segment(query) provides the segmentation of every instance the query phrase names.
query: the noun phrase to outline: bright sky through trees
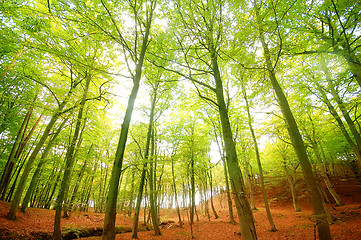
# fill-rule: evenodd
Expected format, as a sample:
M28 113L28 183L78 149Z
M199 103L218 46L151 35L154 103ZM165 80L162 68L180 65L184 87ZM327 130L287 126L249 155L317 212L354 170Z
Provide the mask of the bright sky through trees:
M105 213L103 239L114 239L117 212L133 217L133 238L137 238L138 222L146 211L156 235L162 234L159 228L160 211L168 205L176 208L179 225L183 226L181 212L186 210L193 237L194 224L200 210L195 206L211 201L204 210L217 216L212 197L224 188L229 210L230 223L237 219L243 239L257 240L257 230L253 215L255 191L261 190L271 230L276 230L267 196L268 183L264 178L278 177L288 183L294 206L298 212L297 184L304 183L314 213L319 239L331 239L330 216L321 182L338 205L344 204L333 187L341 175L349 175L360 182L361 147L360 112L361 64L361 7L358 2L332 0L304 1L146 0L109 1L99 0L59 0L5 1L0 4L0 199L12 203L6 218L14 221L20 204L25 213L27 207L54 208L57 212L54 221L54 239L61 239L60 215L77 210L86 211L91 206L97 212Z

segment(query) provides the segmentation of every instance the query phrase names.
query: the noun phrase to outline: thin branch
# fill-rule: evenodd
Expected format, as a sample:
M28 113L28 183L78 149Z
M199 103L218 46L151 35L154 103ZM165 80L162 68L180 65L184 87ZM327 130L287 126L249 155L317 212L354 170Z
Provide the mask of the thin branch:
M50 87L46 84L40 81L35 79L36 78L30 77L32 76L25 75L25 77L39 84L47 89L48 89L48 90L54 98L56 101L59 106L60 104L60 103L57 97Z
M133 56L137 54L132 52L132 51L125 40L122 34L121 34L117 24L116 23L113 16L112 15L110 11L105 4L103 0L101 0L101 2L103 6L107 12L114 26L121 41L122 46L125 47L131 56L133 61L135 61L135 60Z
M195 83L195 82L192 81L192 82L196 89L199 97L202 99L203 99L209 102L218 107L220 106L213 100L207 97L203 96L198 87Z
M341 26L343 34L347 44L348 51L350 51L350 46L348 38L346 34L346 30L345 27L342 22L339 14L335 3L334 0L331 0L333 6L336 14L338 18L338 20Z
M137 145L139 150L139 154L141 155L141 159L144 159L142 152L142 149L139 143L134 137L132 133L130 133L131 137L133 140Z
M216 92L216 89L207 84L197 80L193 78L192 77L182 73L179 71L165 67L161 65L159 65L156 63L152 61L150 61L152 64L165 70L171 72L175 73L183 77L192 81L192 82L196 82L196 83L205 87L209 89L214 92Z

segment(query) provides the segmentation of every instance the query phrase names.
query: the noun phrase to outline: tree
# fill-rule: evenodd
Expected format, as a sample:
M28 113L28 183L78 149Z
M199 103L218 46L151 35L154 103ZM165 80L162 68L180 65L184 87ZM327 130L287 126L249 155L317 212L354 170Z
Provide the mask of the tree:
M184 57L181 64L188 73L186 74L178 72L184 77L191 80L195 86L200 97L213 104L217 107L221 122L223 136L225 147L226 157L231 184L232 189L240 222L241 232L243 237L249 239L257 239L253 216L245 191L242 174L238 165L238 161L236 149L233 138L224 91L220 66L219 67L218 57L221 53L223 42L222 42L224 31L223 18L225 18L223 11L228 8L224 7L225 2L211 1L206 3L195 1L188 3L182 3L178 1L176 6L178 11L176 19L180 22L184 31L176 34L177 38L176 41L181 49L180 53ZM213 95L211 96L204 96L204 92ZM199 87L203 87L203 94L200 90ZM204 77L200 81L199 77ZM213 83L209 82L212 78ZM198 56L205 56L201 58Z
M277 230L272 217L270 210L266 192L265 188L263 172L262 167L258 145L258 144L254 130L252 124L252 118L250 112L250 108L246 91L245 84L242 79L241 81L243 97L246 104L246 108L248 119L249 130L250 130L253 141L255 151L256 155L257 164L258 166L261 185L261 189L265 205L267 216L271 227L271 231L275 231Z
M46 148L44 150L35 171L33 175L25 196L21 204L21 210L24 214L29 203L31 195L32 195L38 180L42 167L48 159L47 160L48 155L56 140L59 134L63 128L68 119L64 117L64 119L57 129L52 137L47 144Z
M149 151L150 153L150 147L151 141L154 142L154 132L153 128L154 124L154 116L157 98L158 85L157 84L153 90L151 104L151 108L149 116L149 122L147 135L145 148L144 155L144 161L142 173L140 181L140 185L137 197L137 201L136 205L135 214L133 220L132 239L138 239L137 233L138 231L138 225L140 209L140 205L142 200L144 186L145 182L147 167L150 156ZM153 187L154 187L153 181L154 181L152 172L150 173L152 180L149 181L151 194L150 199L150 204L153 227L155 231L155 235L161 235L156 213L156 208L154 200L154 191Z
M320 3L314 3L307 7L307 10L304 10L305 14L299 23L300 27L302 33L306 33L306 39L303 34L298 36L301 49L295 50L299 54L305 54L326 53L333 54L335 59L339 56L345 59L354 78L357 84L361 87L361 71L360 52L359 48L360 44L360 39L358 31L359 14L358 13L361 8L359 4L355 2L345 2L330 0L319 2ZM305 41L308 43L301 45ZM307 6L303 6L300 8L304 8Z
M143 64L149 41L150 32L156 1L144 2L130 1L128 7L122 6L133 15L134 19L130 20L134 26L133 45L125 39L128 39L120 30L119 22L117 22L116 17L118 13L114 11L121 10L115 8L115 4L106 3L101 0L101 9L96 9L100 7L94 4L85 6L81 4L75 3L77 13L81 16L81 22L85 22L88 27L93 29L102 33L104 37L108 38L120 45L121 49L125 54L125 59L133 84L131 92L129 96L127 108L124 116L114 162L111 174L109 186L110 186L107 196L103 236L103 239L115 239L115 227L116 209L120 175L121 175L124 154L131 118L141 79ZM94 19L87 13L92 13L86 6L99 10L103 13L102 19ZM131 69L129 61L133 62L135 69Z
M296 152L302 168L304 177L311 195L311 202L316 218L317 227L320 239L331 239L331 235L328 220L327 222L323 199L317 187L317 183L312 171L312 169L301 134L300 133L296 122L289 105L286 97L277 79L275 71L275 67L277 63L272 63L269 48L265 38L265 35L262 24L262 17L260 14L260 9L254 0L254 8L260 40L262 44L264 52L264 56L271 83L274 90L283 115L287 124L290 137ZM280 46L280 52L282 47Z
M76 120L76 124L71 142L66 154L65 159L66 163L65 164L65 169L63 177L57 198L55 207L56 211L55 215L54 230L53 237L55 240L62 239L61 232L60 224L61 214L63 206L63 202L68 191L71 174L74 163L74 153L77 141L79 137L83 120L83 114L84 110L90 83L92 76L91 72L85 72L84 76L85 80L85 85L82 97L79 106L78 114Z

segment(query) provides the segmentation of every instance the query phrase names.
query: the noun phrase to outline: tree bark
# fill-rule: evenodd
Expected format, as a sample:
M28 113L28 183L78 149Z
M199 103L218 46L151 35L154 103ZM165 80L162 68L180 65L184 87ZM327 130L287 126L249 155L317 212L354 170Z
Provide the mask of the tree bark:
M173 156L175 153L175 151L172 155L171 160L172 177L172 184L174 195L175 200L176 210L178 216L178 220L180 228L183 228L183 225L181 217L179 205L178 200L177 190L176 185L175 179L174 164L174 160Z
M145 183L146 173L146 169L147 165L148 164L144 163L140 181L140 184L137 197L136 205L134 213L133 220L132 239L138 239L138 234L137 236L138 230L139 217L140 211L140 207L142 200L143 192Z
M148 40L150 32L151 24L154 8L150 10L149 16L146 23L145 32L140 53L138 61L136 64L136 72L133 81L133 87L129 98L127 107L123 122L113 167L110 180L109 187L106 204L106 209L105 214L103 235L102 236L103 240L115 240L115 229L116 209L117 199L119 184L120 175L122 170L122 166L126 142L132 114L135 102L139 88L145 54L148 46Z
M336 90L332 81L331 74L326 64L325 60L321 57L321 68L325 74L327 82L328 82L328 88L342 113L343 116L351 132L354 137L357 147L358 155L361 155L360 150L361 152L361 136L359 132L357 130L354 122L351 118L348 111L347 111L342 100L339 96ZM360 163L361 165L361 160Z
M313 174L312 169L306 150L305 146L294 117L292 113L286 97L282 89L277 80L273 65L271 61L271 55L267 45L262 27L262 23L259 14L259 9L254 0L254 8L258 25L259 37L263 47L266 64L272 86L274 90L284 118L288 127L288 131L303 172L304 177L310 193L311 202L315 216L315 220L320 240L325 240L332 239L329 226L324 208L324 201L317 187L317 181Z
M212 172L210 168L209 173L210 189L211 193L209 194L211 194L210 198L211 202L211 206L213 213L215 217L215 219L218 219L219 217L215 209L213 201L213 181Z
M334 189L328 176L326 170L325 164L321 157L319 149L319 145L315 139L311 139L311 143L317 159L319 163L320 167L320 174L322 177L328 190L335 201L337 206L341 206L345 205L342 200L339 196Z
M80 134L84 109L86 102L88 92L91 79L91 75L88 73L86 73L86 82L81 101L79 105L79 109L76 121L76 124L72 140L65 157L65 166L63 178L61 184L58 195L56 200L55 207L56 212L55 213L54 227L53 240L62 240L60 222L61 224L61 214L63 206L63 201L66 201L65 197L67 194L69 188L69 184L71 180L71 175L74 163L74 153L78 139ZM84 123L85 125L85 120Z
M132 239L138 239L138 234L137 236L139 219L140 205L142 200L144 185L146 174L147 164L149 160L150 143L151 143L153 131L154 123L154 115L157 96L156 90L153 94L152 99L150 115L146 142L144 158L143 169L140 184L139 190L137 198L137 203L135 212L133 220L133 224ZM154 188L153 177L153 173L150 173L150 180L149 185L152 185L149 190L151 191L149 195L150 199L150 208L153 226L156 235L161 235L157 218L155 206L154 199L152 191L154 191L153 186Z
M24 170L16 190L15 195L13 200L8 215L7 213L7 218L10 220L15 220L16 218L16 214L26 182L33 164L37 156L46 140L49 135L50 131L53 127L56 121L57 121L61 114L63 109L68 101L71 94L72 94L73 89L74 88L70 89L66 98L65 99L59 106L56 113L53 115L45 129L40 139L32 153L29 158L27 162Z
M78 179L76 180L74 188L72 194L69 204L69 208L71 212L72 211L74 210L74 206L73 206L75 199L76 199L78 190L83 177L87 167L89 159L89 156L92 150L94 144L92 143L88 150L88 152L85 160L79 173L78 174Z
M154 112L156 103L157 95L157 89L155 89L155 90L152 102L150 120L149 127L150 125L151 134L151 153L149 175L149 193L150 211L152 220L153 228L155 232L155 235L161 235L161 232L159 226L157 210L157 198L156 177L156 163L155 148L154 123ZM146 157L146 162L148 159L148 157ZM152 124L153 127L151 127Z
M229 186L229 180L228 178L227 167L226 163L223 156L222 159L222 160L224 168L224 173L225 177L226 187L227 200L229 213L230 221L233 225L234 224L236 223L234 219L233 210L232 200L230 187Z
M292 197L293 205L296 212L301 212L301 209L299 205L298 196L295 185L295 181L294 177L291 176L288 171L286 165L285 160L282 165L287 179L289 183L290 188Z
M18 159L14 156L18 155L16 154L19 150L19 146L22 141L30 119L33 109L32 107L27 113L24 118L17 135L6 164L0 181L0 192L1 196L0 200L4 200L10 180L13 169Z
M357 157L359 164L361 164L361 152L359 146L357 146L356 142L355 144L351 137L339 115L334 107L331 103L326 94L320 85L318 85L317 88L320 93L322 101L326 104L329 110L329 111L336 121L341 131L347 142L350 146L353 151Z
M35 171L32 177L32 179L29 186L21 205L21 210L24 214L30 200L30 198L38 181L38 177L40 176L40 171L47 160L47 156L51 149L57 137L68 119L67 120L66 117L60 125L56 132L48 143L43 153Z
M191 237L193 240L194 236L195 238L193 230L194 220L194 215L196 214L195 193L195 173L194 168L195 164L194 153L194 138L193 140L194 134L194 127L192 124L191 129L191 136L190 155L191 153L190 160L190 205L190 217L191 233Z
M134 176L135 172L136 171L132 170L131 188L131 193L130 193L131 195L129 201L128 212L127 214L130 218L131 216L131 215L133 208L134 202L133 204L134 198L134 183L135 179Z
M75 161L72 165L76 164L76 159L77 153L79 149L81 146L83 139L83 134L86 127L87 118L86 120L86 117L83 121L83 126L78 135L78 140L74 149L73 156L72 155L73 160L71 161ZM63 218L68 218L69 216L68 214L69 206L71 203L69 200L68 195L70 191L68 186L68 189L65 194L64 198L63 211ZM88 159L89 158L86 158L86 162ZM78 182L77 180L76 185ZM71 211L71 206L70 209Z
M257 239L256 231L254 223L254 219L252 211L246 195L246 193L242 175L238 163L238 159L235 145L232 134L228 113L227 106L226 107L223 91L223 86L217 60L217 55L214 49L211 52L211 59L214 79L216 84L216 91L217 103L221 122L226 155L226 162L227 162L230 179L232 189L240 222L241 234L244 239L252 240Z
M256 137L252 124L252 118L250 112L250 108L248 100L246 91L243 80L242 81L242 89L243 95L246 105L246 109L248 118L248 122L249 130L250 130L253 141L254 147L256 154L257 166L258 164L260 179L261 185L261 189L266 210L268 220L270 224L271 229L269 230L273 231L277 231L276 227L273 220L270 209L266 191L264 182L264 178L262 166L261 162L260 157L257 140Z

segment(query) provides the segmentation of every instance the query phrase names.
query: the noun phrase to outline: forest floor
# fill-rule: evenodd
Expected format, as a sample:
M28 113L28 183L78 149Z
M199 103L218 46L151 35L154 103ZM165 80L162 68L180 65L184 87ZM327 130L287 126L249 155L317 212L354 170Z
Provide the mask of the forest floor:
M270 189L269 196L272 215L276 226L278 230L274 232L269 231L270 227L267 218L261 194L257 192L255 201L257 209L254 213L256 228L258 239L265 239L269 240L276 239L294 239L311 240L315 239L315 224L312 220L312 212L307 195L305 190L300 197L300 203L302 212L294 212L292 204L284 186L285 189L277 188ZM0 201L0 239L39 239L43 235L39 233L51 233L53 230L53 226L55 211L42 209L28 208L25 214L18 212L17 221L9 221L5 217L10 207L9 203ZM333 239L349 239L350 240L361 239L361 193L360 189L347 183L340 182L336 186L342 198L346 204L345 206L335 207L335 204L327 204L335 220L334 223L330 226ZM210 221L201 211L198 205L199 221L195 220L193 228L195 239L206 240L241 240L239 224L233 224L229 223L228 209L226 207L226 202L224 197L219 195L214 198L215 202L215 206L220 218L216 219L212 215ZM154 236L154 231L142 231L137 234L141 240L170 240L191 239L191 231L188 223L186 211L182 214L186 223L183 229L179 227L174 209L161 210L162 232L162 236ZM62 218L62 227L63 231L67 231L86 228L99 228L103 227L104 214L89 212L72 212L69 218ZM116 224L130 230L132 225L132 219L122 214L118 214ZM131 239L131 233L117 234L116 239ZM100 237L90 237L82 239L95 240L102 239ZM236 215L235 208L233 213ZM141 215L140 219L144 219Z

